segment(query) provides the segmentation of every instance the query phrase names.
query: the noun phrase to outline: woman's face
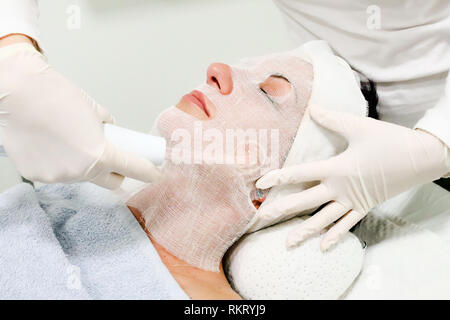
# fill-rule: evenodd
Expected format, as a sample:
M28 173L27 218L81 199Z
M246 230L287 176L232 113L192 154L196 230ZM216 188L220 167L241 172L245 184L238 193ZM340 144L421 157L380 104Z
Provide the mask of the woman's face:
M228 154L230 150L226 149L227 132L236 134L237 130L245 130L247 140L256 137L257 153L266 159L258 159L258 163L270 161L269 167L266 162L264 166L273 169L280 166L289 149L303 114L305 106L310 94L312 81L312 68L310 64L299 58L288 54L279 54L271 56L248 60L232 66L221 63L215 63L210 65L207 71L205 83L190 93L183 96L176 106L162 113L159 119L158 128L161 135L165 137L171 147L176 148L179 143L179 130L184 129L190 132L191 138L191 149L194 145L203 147L202 154L209 139L195 135L195 128L201 126L203 132L214 129L222 135L220 148L223 153ZM248 141L239 141L235 144L247 145L252 143Z
M176 107L200 120L205 120L214 119L217 113L217 106L206 96L201 91L195 90L190 93L182 97ZM233 70L229 65L221 63L213 63L208 68L206 78L206 83L222 95L228 95L232 93L234 85L232 74ZM263 81L257 84L262 93L268 97L276 97L287 96L293 92L293 87L289 80L280 74L272 74ZM283 107L288 108L285 104Z
M280 167L292 143L309 98L313 79L312 65L288 52L245 61L235 66L215 63L208 68L206 82L191 93L184 96L176 106L163 112L157 122L157 129L168 143L168 149L174 151L162 168L164 178L159 183L153 184L129 201L129 205L142 212L148 230L156 241L175 256L184 260L193 266L208 270L217 270L223 254L243 232L257 210L251 201L256 199L254 182L268 170ZM258 158L255 163L249 161L254 144L258 157L264 149L262 160ZM191 157L182 157L181 163L175 156L180 151L190 151ZM236 151L242 147L244 157L236 156Z

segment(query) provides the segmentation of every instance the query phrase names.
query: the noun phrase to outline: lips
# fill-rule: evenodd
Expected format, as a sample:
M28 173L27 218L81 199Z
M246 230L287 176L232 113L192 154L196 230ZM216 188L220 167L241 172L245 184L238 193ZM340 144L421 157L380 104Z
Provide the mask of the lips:
M195 90L190 93L184 96L183 98L191 102L197 106L209 117L210 115L209 110L208 110L205 97L202 92L198 91L199 90Z

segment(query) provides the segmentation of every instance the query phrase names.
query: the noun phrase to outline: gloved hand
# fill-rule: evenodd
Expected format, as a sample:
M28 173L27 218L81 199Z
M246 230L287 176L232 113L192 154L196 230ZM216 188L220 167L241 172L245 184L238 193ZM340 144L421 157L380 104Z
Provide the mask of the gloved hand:
M107 188L113 189L119 187L125 175L145 182L149 182L159 177L159 170L147 160L119 150L105 140L103 123L113 123L114 119L109 112L99 105L84 92L54 70L46 62L43 56L30 45L22 43L0 48L0 136L6 151L21 175L30 180L44 183L90 181Z
M288 234L287 247L294 246L311 236L318 233L334 222L339 221L326 232L321 243L321 248L324 252L333 245L374 207L388 199L414 186L429 182L441 177L450 171L449 158L449 148L436 137L424 131L411 129L373 119L325 110L314 106L310 112L312 119L318 124L343 136L348 142L347 149L336 156L326 160L302 164L272 171L258 180L256 187L262 189L270 188L275 185L299 183L309 181L321 181L318 185L296 194L292 194L261 208L260 217L270 221L286 215L317 207L328 202L328 204Z

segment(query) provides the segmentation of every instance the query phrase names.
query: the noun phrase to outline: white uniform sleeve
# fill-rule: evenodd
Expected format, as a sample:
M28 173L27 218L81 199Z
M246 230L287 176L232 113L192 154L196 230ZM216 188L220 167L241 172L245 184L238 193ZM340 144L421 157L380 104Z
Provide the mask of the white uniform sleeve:
M428 110L422 118L418 122L415 126L415 128L419 128L431 133L439 138L450 148L450 72L447 77L445 89L443 95L436 106Z
M0 38L12 33L19 33L24 34L34 39L39 43L40 41L39 37L38 22L39 13L37 0L0 0Z
M419 128L429 132L439 138L447 145L448 149L448 155L450 155L450 72L447 77L445 89L444 94L441 98L438 103L435 107L428 110L425 114L418 122L415 126L415 128ZM449 173L444 177L450 177L450 171ZM448 156L448 162L450 162L450 156ZM450 163L448 163L449 168L450 167Z

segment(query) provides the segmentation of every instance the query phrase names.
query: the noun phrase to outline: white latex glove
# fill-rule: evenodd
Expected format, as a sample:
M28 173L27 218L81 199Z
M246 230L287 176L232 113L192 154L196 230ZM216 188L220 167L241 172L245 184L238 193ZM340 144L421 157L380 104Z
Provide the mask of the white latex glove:
M348 148L338 155L326 160L301 164L272 171L260 178L256 184L257 188L266 189L276 185L297 183L311 181L321 181L318 185L296 194L292 194L261 208L260 217L267 220L275 220L282 216L306 210L328 203L325 207L301 224L288 235L286 246L291 247L319 232L337 220L339 221L329 229L321 241L321 248L324 252L333 245L374 207L388 199L414 186L438 179L450 171L449 158L449 148L434 136L424 131L415 130L382 121L341 113L328 111L314 106L310 112L312 119L318 124L343 136L348 142Z
M22 176L30 180L44 183L90 181L104 187L112 189L119 187L125 175L148 183L159 176L159 170L149 161L129 153L122 152L106 141L103 131L103 123L113 123L114 119L109 112L99 105L84 92L54 70L46 62L43 56L29 44L19 44L0 48L0 136L8 155Z

